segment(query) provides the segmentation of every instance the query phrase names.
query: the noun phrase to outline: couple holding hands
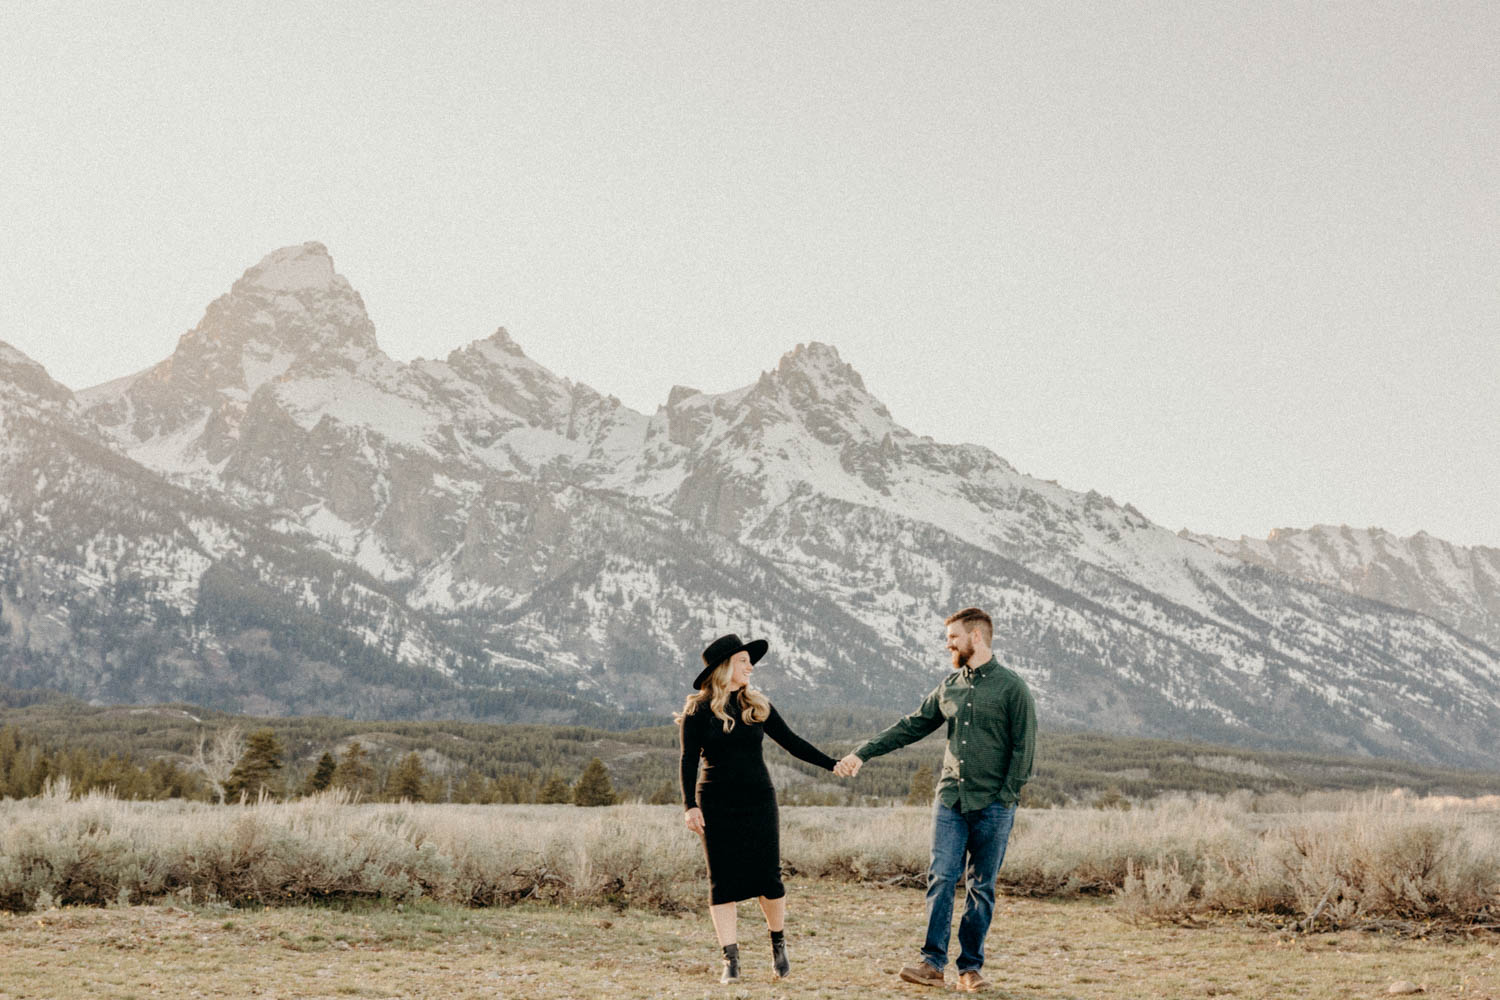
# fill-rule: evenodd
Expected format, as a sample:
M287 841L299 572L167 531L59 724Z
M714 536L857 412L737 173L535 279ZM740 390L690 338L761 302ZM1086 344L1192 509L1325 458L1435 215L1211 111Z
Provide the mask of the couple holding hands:
M773 975L781 979L791 971L784 940L785 888L780 878L779 821L775 792L761 753L765 735L796 757L852 779L867 760L918 741L946 723L947 748L934 802L931 854L926 897L928 927L918 961L899 970L903 981L932 986L944 985L955 889L962 874L967 894L959 930L958 989L975 993L988 985L982 974L985 939L993 912L995 879L1002 861L1022 787L1031 775L1036 730L1034 702L1022 677L998 663L991 650L993 627L989 614L972 606L947 617L947 646L953 669L914 711L836 761L793 733L767 698L748 683L755 665L769 649L763 638L744 643L733 633L714 640L703 652L704 667L676 720L681 728L681 778L687 828L703 838L710 884L710 915L723 955L722 983L733 983L740 977L735 902L756 897L770 931Z

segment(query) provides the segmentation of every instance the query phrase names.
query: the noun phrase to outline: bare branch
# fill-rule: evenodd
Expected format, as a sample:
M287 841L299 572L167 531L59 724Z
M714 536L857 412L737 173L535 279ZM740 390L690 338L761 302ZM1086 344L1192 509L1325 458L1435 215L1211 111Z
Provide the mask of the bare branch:
M213 789L219 804L223 804L226 796L225 785L236 764L245 753L245 741L238 726L229 726L215 732L211 743L205 751L206 737L201 733L190 764L192 770L202 775Z

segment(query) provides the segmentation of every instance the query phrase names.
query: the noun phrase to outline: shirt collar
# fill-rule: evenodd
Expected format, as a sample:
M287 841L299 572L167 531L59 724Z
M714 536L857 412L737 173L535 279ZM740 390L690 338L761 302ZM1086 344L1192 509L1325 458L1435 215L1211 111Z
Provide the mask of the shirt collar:
M966 666L962 669L965 677L971 681L978 679L982 679L989 671L990 665L997 663L997 656L993 655L984 663L977 666Z

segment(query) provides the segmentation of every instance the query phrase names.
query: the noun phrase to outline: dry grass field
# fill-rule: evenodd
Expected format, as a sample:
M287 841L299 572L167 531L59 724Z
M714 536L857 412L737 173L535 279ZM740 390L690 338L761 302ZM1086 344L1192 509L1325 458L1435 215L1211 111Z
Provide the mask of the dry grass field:
M0 802L0 1000L22 997L628 997L921 995L892 977L920 942L929 815L923 808L786 808L782 813L783 855L790 879L793 979L773 984L766 968L764 934L750 905L741 912L749 979L733 991L718 987L700 849L674 807L360 805L335 796L224 807L184 802L123 802L95 794L74 800L57 788L50 796ZM1394 981L1411 981L1433 996L1500 998L1500 801L1318 793L1303 797L1162 798L1129 810L1023 810L1001 876L1004 893L991 935L989 970L999 997L1342 997L1382 995Z
M135 803L92 794L74 800L59 788L46 796L0 802L0 910L21 912L61 905L146 903L276 905L361 899L487 906L530 900L671 912L703 908L702 851L674 806L621 805L613 807L354 804L335 794L283 803L221 806L175 800ZM1189 923L1209 915L1255 913L1283 926L1323 930L1392 926L1409 933L1438 925L1458 929L1500 925L1500 801L1340 793L1304 796L1164 797L1130 810L1062 809L1021 811L1000 878L1008 894L1044 897L1111 896L1122 913L1144 922ZM783 809L782 855L789 876L908 886L919 882L926 865L930 813L924 808L797 807Z
M922 924L922 895L918 890L795 879L789 881L789 940L794 972L785 982L772 981L753 905L741 906L741 939L747 960L742 985L729 989L716 983L716 951L706 916L535 904L475 909L425 903L355 908L180 906L58 909L0 918L0 999L173 998L507 998L511 1000L731 998L921 997L939 991L900 983L892 973L916 951ZM1227 916L1193 928L1139 926L1119 919L1107 902L1084 899L1065 901L1001 899L989 941L990 997L1049 998L1324 998L1383 997L1394 982L1411 981L1433 998L1500 999L1500 937L1451 935L1422 940L1365 932L1299 935L1268 932Z

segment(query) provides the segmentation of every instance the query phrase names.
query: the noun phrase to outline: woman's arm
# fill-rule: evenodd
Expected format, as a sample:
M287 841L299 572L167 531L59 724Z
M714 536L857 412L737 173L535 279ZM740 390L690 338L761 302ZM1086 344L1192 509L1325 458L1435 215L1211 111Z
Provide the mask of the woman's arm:
M702 746L702 713L696 712L683 718L681 725L681 743L680 778L685 810L696 809L698 805L696 797L696 785Z
M836 761L796 734L790 729L773 706L768 717L763 725L765 733L796 758L831 771L835 768Z

